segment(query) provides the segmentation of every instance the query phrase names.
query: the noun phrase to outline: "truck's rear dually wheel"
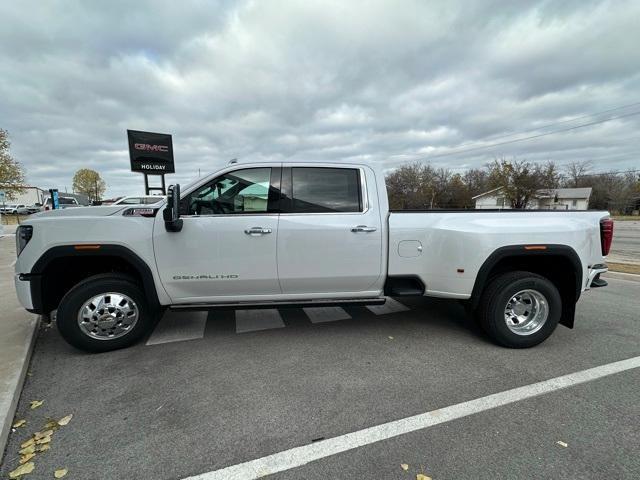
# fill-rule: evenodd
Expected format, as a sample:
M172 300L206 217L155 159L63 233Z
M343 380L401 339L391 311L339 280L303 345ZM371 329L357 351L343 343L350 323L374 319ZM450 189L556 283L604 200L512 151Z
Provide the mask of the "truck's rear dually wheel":
M524 348L534 346L542 342L552 334L560 319L562 308L562 301L558 290L552 282L541 276L530 272L516 271L502 274L493 279L482 294L478 311L478 316L482 327L489 336L497 343L504 346L514 348Z
M92 352L103 352L129 346L139 340L151 328L153 317L142 291L129 276L113 274L104 274L91 277L73 287L63 298L58 308L56 320L59 331L66 341L80 349Z

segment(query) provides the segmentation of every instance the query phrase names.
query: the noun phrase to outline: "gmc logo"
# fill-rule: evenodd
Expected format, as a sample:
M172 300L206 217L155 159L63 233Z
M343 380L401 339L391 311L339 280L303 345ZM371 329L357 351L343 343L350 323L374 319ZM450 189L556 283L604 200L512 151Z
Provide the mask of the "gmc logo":
M168 146L160 145L154 145L142 143L135 143L133 147L137 150L156 152L168 152Z

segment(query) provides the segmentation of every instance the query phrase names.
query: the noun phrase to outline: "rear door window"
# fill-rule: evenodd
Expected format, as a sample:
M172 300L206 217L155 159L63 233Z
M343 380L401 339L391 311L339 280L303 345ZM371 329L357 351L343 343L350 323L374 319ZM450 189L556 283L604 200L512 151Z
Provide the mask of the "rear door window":
M296 213L356 212L362 212L362 195L360 185L360 171L356 169L340 168L292 167L292 193L291 212Z

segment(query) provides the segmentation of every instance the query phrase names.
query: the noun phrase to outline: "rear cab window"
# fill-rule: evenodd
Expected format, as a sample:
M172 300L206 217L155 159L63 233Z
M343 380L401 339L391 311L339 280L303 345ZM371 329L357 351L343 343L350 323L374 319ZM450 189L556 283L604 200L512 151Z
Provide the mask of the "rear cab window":
M283 205L285 213L358 213L363 211L363 202L361 184L361 171L356 168L299 167L291 167L290 172L290 192L285 193L289 198ZM283 190L285 181L283 178Z

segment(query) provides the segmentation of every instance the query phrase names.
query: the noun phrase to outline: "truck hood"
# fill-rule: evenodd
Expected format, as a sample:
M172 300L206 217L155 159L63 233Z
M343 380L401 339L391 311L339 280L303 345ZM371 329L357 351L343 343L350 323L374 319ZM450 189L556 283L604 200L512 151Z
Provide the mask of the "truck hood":
M132 205L114 205L112 206L96 206L84 207L68 208L56 210L51 210L34 214L30 218L72 217L101 217L115 214Z

